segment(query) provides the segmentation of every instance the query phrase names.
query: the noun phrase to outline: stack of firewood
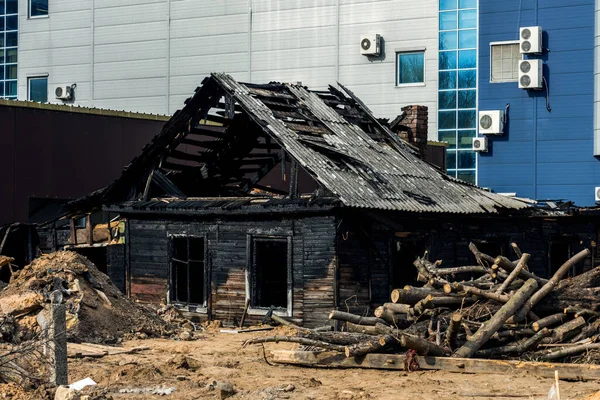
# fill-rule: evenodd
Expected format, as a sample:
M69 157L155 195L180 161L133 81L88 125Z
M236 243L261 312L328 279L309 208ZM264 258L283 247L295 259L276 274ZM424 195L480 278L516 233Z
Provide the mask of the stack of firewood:
M501 256L495 258L481 253L472 242L469 246L479 265L448 268L442 267L441 262L429 262L426 256L415 261L419 281L424 283L422 287L409 286L391 291L391 301L374 310L374 316L362 316L335 310L329 315L329 319L341 322L343 332L328 332L299 328L296 336L280 336L252 339L246 343L290 341L315 349L322 349L343 352L349 357L373 353L393 353L412 350L419 355L490 358L513 358L548 361L570 360L600 348L600 282L600 267L567 279L563 279L570 269L590 255L589 249L583 250L564 263L550 279L543 279L530 272L527 265L530 255L522 252L513 244L518 259L514 261Z

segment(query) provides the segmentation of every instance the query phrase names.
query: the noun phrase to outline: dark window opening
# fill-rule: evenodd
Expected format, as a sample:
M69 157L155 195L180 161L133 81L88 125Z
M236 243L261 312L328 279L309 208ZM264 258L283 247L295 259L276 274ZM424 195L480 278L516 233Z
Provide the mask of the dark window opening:
M582 249L581 246L577 246L577 239L560 239L551 241L549 247L549 277L553 276L557 271L565 262ZM570 268L566 275L566 276L571 277L583 272L583 263L579 263Z
M253 272L252 276L253 288L251 299L252 306L257 307L268 307L287 308L288 302L288 244L287 240L254 240L254 249Z
M30 17L35 17L48 16L49 7L48 0L30 0L29 13L30 11Z
M86 257L90 261L97 267L100 272L106 273L108 272L107 263L107 247L79 247L72 250L76 251L79 254Z
M480 252L488 255L495 258L498 256L507 256L508 240L497 239L499 240L488 240L484 241L474 242Z
M422 257L426 248L426 244L422 241L410 241L394 240L392 243L391 255L392 267L392 284L393 288L402 288L407 285L413 285L417 284L417 277L418 273L413 264L417 257Z
M172 238L171 243L171 288L170 293L172 302L191 304L205 304L205 287L204 248L205 244L203 238L182 237L180 238Z

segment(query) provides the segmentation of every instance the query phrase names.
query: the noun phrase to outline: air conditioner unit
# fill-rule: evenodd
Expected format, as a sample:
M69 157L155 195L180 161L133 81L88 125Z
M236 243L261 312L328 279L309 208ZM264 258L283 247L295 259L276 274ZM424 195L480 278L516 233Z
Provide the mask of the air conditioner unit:
M531 27L524 27L520 28L520 54L538 54L542 53L543 49L542 44L542 30L541 26L535 26Z
M595 187L595 200L596 202L600 202L600 187Z
M360 42L361 52L362 55L379 56L381 48L381 36L378 34L371 34L369 35L363 35Z
M72 86L57 86L55 90L55 95L56 99L64 100L68 100L72 99L73 91L73 90Z
M473 150L477 152L487 152L488 150L488 138L486 137L478 137L472 139Z
M504 128L504 111L500 110L491 110L487 111L479 111L479 133L486 135L490 134L497 135L502 135Z
M543 71L543 61L535 59L531 59L527 60L523 60L519 62L518 80L518 84L519 88L529 90L537 90L542 89Z

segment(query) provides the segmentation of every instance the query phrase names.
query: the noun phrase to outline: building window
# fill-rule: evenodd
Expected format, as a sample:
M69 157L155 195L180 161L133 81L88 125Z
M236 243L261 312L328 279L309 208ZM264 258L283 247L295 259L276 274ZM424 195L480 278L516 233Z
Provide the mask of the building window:
M206 307L207 280L205 268L205 239L197 237L172 237L170 244L170 252L171 256L170 263L171 268L170 275L170 301L178 305L192 305Z
M518 78L518 74L519 62L521 58L518 41L513 43L490 43L491 65L491 82L517 82Z
M417 84L424 83L424 70L425 66L424 57L424 51L419 51L415 52L401 52L397 53L397 85Z
M43 17L48 16L48 0L29 0L29 17Z
M253 308L273 308L277 310L289 310L291 293L291 269L289 253L289 249L291 240L287 238L251 238L252 253L248 279L250 304Z
M28 78L28 100L32 101L45 103L48 102L48 76L42 77L36 77Z
M17 57L18 35L18 0L0 0L0 98L13 99L17 99Z
M477 0L439 0L439 58L438 103L438 139L449 143L447 150L447 173L452 176L471 183L476 183L476 156L472 148L472 139L476 136L477 116Z

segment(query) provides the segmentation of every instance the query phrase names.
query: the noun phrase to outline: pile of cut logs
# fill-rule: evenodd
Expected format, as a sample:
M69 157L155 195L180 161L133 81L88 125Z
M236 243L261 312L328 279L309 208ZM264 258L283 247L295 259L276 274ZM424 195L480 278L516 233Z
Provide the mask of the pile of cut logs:
M296 336L280 336L251 339L245 344L286 341L298 343L311 349L321 349L344 352L347 358L372 353L395 353L409 351L420 355L489 358L513 358L546 361L572 361L583 354L593 355L600 353L592 351L600 348L600 267L570 278L563 279L569 270L590 255L589 249L583 250L565 262L550 279L544 279L530 272L527 265L530 255L521 252L516 244L512 245L518 259L514 261L501 256L495 258L480 252L472 242L469 246L479 265L448 268L442 267L441 262L429 262L426 255L413 263L418 272L418 280L424 283L422 287L409 286L391 291L391 301L374 310L374 316L362 316L334 310L328 319L341 321L342 332L328 332L299 328ZM585 362L594 362L594 357L587 357Z

